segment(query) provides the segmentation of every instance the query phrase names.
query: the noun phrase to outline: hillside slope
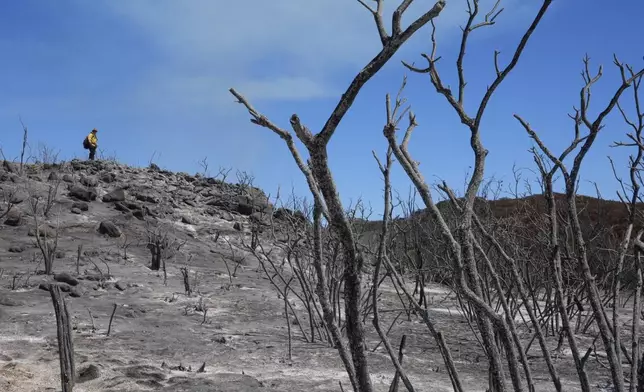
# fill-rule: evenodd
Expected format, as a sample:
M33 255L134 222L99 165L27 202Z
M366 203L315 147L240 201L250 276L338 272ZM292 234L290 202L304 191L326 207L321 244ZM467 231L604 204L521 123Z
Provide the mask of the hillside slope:
M349 383L335 349L319 342L305 343L297 323L292 322L293 358L288 360L284 300L276 295L254 256L248 252L251 226L278 228L282 223L260 190L241 185L226 184L219 181L155 169L137 169L110 162L73 161L61 167L27 166L22 176L14 164L5 163L0 172L0 245L0 390L10 392L61 390L55 319L47 284L58 284L65 292L72 319L76 367L81 375L74 391L303 391L337 391L341 381L347 391ZM401 317L400 302L393 287L383 282L380 303L383 325L397 324L390 335L393 344L407 334L405 366L418 390L445 391L453 390L436 345L419 319ZM444 331L467 390L484 390L488 367L450 289L433 284L426 289L431 301L430 312L438 328ZM376 391L387 391L394 372L385 350L368 322L369 359ZM35 239L37 234L58 238L51 275L43 274L43 257ZM150 244L168 238L167 271L151 269L152 254ZM592 376L602 381L607 374L595 362L587 364ZM561 365L560 374L564 380L575 380L575 367ZM277 260L280 256L279 249L265 235L260 239L267 252L275 247ZM193 293L186 295L183 276L187 273ZM289 298L295 312L306 312L299 302ZM42 216L50 194L52 203L47 219ZM546 372L535 355L535 371ZM580 336L580 342L589 345L586 337ZM204 372L196 371L205 363Z

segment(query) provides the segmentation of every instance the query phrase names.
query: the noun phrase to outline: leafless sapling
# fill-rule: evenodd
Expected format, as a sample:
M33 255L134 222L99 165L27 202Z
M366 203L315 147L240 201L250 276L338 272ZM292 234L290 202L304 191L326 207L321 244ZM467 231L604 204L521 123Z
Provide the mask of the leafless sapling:
M207 156L198 162L199 165L202 169L202 173L201 173L203 177L207 177L209 175L209 171L208 169L209 167L208 158Z
M79 275L80 275L80 262L82 254L83 245L81 244L79 244L77 248L76 268L76 274Z
M44 202L43 211L43 216L48 219L54 206L58 201L58 194L60 186L62 182L62 176L58 175L51 179L48 183L47 194L46 198Z
M2 187L0 190L2 194L2 203L0 211L0 220L4 219L11 211L15 207L16 203L15 197L16 189L9 190Z
M290 285L294 277L291 277L285 286L283 291L284 309L285 319L287 326L288 346L287 357L290 362L292 359L292 348L291 329L291 325L289 313L289 304L288 297Z
M186 242L185 240L181 241L171 234L169 230L159 225L155 226L148 224L146 225L147 243L147 247L151 253L151 260L150 269L154 271L164 270L164 285L167 281L167 272L166 261L172 259Z
M23 173L23 167L25 162L24 155L25 157L25 152L28 146L28 130L27 126L23 123L22 118L19 118L21 125L23 129L23 137L21 150L20 159L20 163L19 172L22 177Z
M187 267L181 267L180 270L182 275L184 287L184 290L187 296L191 296L192 294L192 290L189 271Z
M221 167L221 165L218 170L218 174L214 177L222 182L226 182L226 180L228 176L232 170L232 168Z
M45 268L45 274L50 275L53 271L53 265L58 245L60 226L60 216L57 217L57 225L53 228L48 224L42 225L39 217L43 211L43 207L41 207L41 198L37 195L30 193L28 200L31 214L34 220L35 242L42 254Z

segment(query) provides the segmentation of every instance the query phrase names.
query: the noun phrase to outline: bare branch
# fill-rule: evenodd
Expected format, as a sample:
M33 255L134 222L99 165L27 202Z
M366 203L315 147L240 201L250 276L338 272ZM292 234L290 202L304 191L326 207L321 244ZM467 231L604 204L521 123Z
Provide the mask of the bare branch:
M491 25L495 24L495 19L503 12L504 8L498 9L501 0L497 0L497 1L490 11L485 15L485 20L472 27L471 30L474 30L480 27Z
M541 140L536 131L534 131L528 122L527 122L517 114L514 114L514 117L519 121L531 138L535 141L542 152L559 168L565 168L561 160L552 153L549 149Z
M374 19L379 35L383 47L386 46L390 38L387 32L385 27L383 18L384 0L372 0L377 3L376 6L376 10L374 10L362 0L357 1L366 8L372 15Z
M20 161L20 166L19 171L20 175L23 175L24 157L28 142L27 143L28 137L28 129L26 125L24 123L21 117L19 115L19 120L23 129L23 138L21 150Z
M498 56L500 53L500 51L496 50L494 52L494 64L497 77L499 77L501 74L500 68L498 62Z
M570 179L574 182L577 178L582 162L590 148L594 142L599 132L603 127L603 122L605 118L615 107L624 91L630 87L644 75L644 68L636 73L632 71L632 76L627 79L623 78L622 83L615 92L606 107L600 113L595 120L591 122L587 116L587 112L584 108L589 99L591 86L598 80L602 73L601 66L596 78L591 78L581 91L580 95L582 104L581 113L581 119L590 131L588 136L574 160L573 166L570 172ZM615 64L619 69L621 74L624 75L624 65L615 58ZM583 61L587 64L588 57Z
M310 147L313 140L313 135L308 128L301 124L299 117L295 113L291 117L290 122L294 131L295 131L296 135L302 142L305 146Z
M245 106L252 117L251 122L271 130L283 139L286 143L297 165L305 176L310 189L315 198L320 202L325 217L328 217L328 210L318 187L318 185L308 165L305 164L294 142L292 135L287 131L279 127L273 123L266 117L260 113L239 93L233 87L229 91L237 98L238 102ZM304 143L310 142L309 136L310 132L301 125L296 115L291 120L292 124L303 140Z
M511 61L510 62L497 77L488 89L481 102L475 118L474 124L476 128L478 128L485 110L490 99L494 92L516 65L524 50L531 36L534 32L553 0L544 0L544 1L540 9L532 23L522 38L517 48Z
M474 1L475 9L470 11L470 17L464 30L461 43L461 47L457 63L457 69L459 77L459 87L458 98L455 98L450 88L444 86L439 73L436 67L436 64L440 58L436 58L437 42L435 35L436 27L432 21L432 35L431 33L432 49L431 56L421 55L429 62L428 72L430 76L430 80L437 92L444 96L450 105L454 108L463 124L471 128L473 124L473 120L467 114L463 106L463 101L464 89L466 84L463 73L462 64L464 58L467 39L470 31L470 26L478 10L478 2ZM470 2L468 0L468 6L471 6Z
M401 20L404 13L414 0L404 0L397 8L394 12L392 17L392 21L393 35L396 36L401 34L402 32Z
M604 119L613 109L617 103L622 93L633 84L633 83L644 75L644 68L636 73L632 73L631 77L627 79L623 79L622 84L617 90L610 101L607 105L605 109L601 112L593 123L593 128L598 128L602 123ZM624 64L619 62L615 56L615 60L616 67L617 65L623 77L624 74Z
M393 36L382 49L355 77L345 92L320 132L316 137L322 144L326 145L351 106L355 100L360 90L393 56L404 43L418 30L440 14L446 4L446 0L438 0L430 10L418 18L401 33Z
M410 156L408 152L408 145L413 131L418 124L416 120L415 114L413 112L409 112L409 124L407 128L401 144L401 149L405 155L409 158Z
M229 90L233 96L237 99L237 102L245 106L251 116L252 117L250 121L255 124L269 129L276 133L280 137L288 142L288 140L292 139L292 136L285 130L276 125L272 122L266 117L262 114L255 110L255 108L239 93L233 88L229 89Z
M459 53L456 64L457 68L459 84L458 95L458 103L461 108L463 104L464 91L466 83L464 77L463 64L469 33L473 30L472 25L479 11L478 1L474 0L472 5L471 0L467 0L469 18L468 19L466 25L463 29ZM433 36L432 39L433 44L435 43L435 39Z

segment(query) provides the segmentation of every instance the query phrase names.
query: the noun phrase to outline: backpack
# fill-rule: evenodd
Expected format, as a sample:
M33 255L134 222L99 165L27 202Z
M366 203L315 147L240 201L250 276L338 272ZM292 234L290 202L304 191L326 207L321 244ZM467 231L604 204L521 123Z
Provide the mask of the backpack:
M86 137L83 141L83 148L85 149L89 149L90 147L90 143L88 139L88 137Z

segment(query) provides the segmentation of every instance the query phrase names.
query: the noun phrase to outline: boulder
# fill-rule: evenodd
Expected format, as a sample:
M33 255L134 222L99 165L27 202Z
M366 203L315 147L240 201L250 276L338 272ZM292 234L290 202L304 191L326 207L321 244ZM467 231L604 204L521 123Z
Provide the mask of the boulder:
M70 275L70 274L64 272L62 273L56 274L54 275L54 279L58 282L65 283L71 286L75 286L79 284L79 281L75 278Z
M46 291L49 291L50 289L53 285L58 286L61 291L63 292L67 292L67 293L71 291L72 287L65 283L47 282L41 282L39 285L39 289Z
M91 364L86 367L82 368L78 373L77 383L82 383L97 379L100 377L100 370L95 364Z
M219 196L215 196L210 199L205 201L205 204L209 206L219 207L230 208L231 203Z
M79 287L70 287L70 289L69 293L70 297L78 298L82 296L82 292Z
M26 250L26 246L23 244L19 244L21 245L13 245L8 248L8 252L13 253L21 253Z
M89 202L96 200L97 194L95 190L91 188L85 188L81 186L75 185L69 189L69 196L82 201Z
M221 211L220 214L221 219L230 222L234 221L235 217L233 214L227 211Z
M15 204L19 204L26 200L28 196L25 192L19 191L18 192L14 192L9 199L10 203Z
M18 164L5 160L3 162L3 166L4 170L10 173L17 173L19 172L19 168Z
M279 208L274 211L273 216L274 219L284 221L289 221L299 223L307 223L307 217L300 211L294 211L287 208Z
M53 238L57 237L56 236L56 229L50 226L46 225L41 225L38 230L40 237ZM28 231L28 236L32 237L36 236L36 229L35 227L31 227Z
M236 211L239 213L243 215L249 216L250 215L254 212L254 208L251 204L243 203L238 203Z
M125 201L126 197L125 191L122 189L115 189L102 197L102 201L105 202L120 202Z
M84 176L80 178L80 183L88 187L96 187L98 184L98 180L96 177L92 176Z
M196 220L192 217L187 215L183 215L181 218L182 223L192 225L196 224Z
M120 202L114 202L114 206L117 211L125 212L126 213L130 212L130 210L124 203Z
M250 215L255 212L266 212L270 211L271 207L267 200L260 198L252 198L248 196L237 196L234 200L237 206L236 211L241 214L246 216Z
M109 221L104 221L100 223L98 230L99 233L108 235L110 237L116 238L121 236L121 232L120 230L113 222Z
M137 193L135 196L137 200L154 204L158 203L158 198L148 193Z
M4 224L10 226L15 226L13 227L20 226L23 222L23 215L19 210L13 209L8 213L8 214L5 220Z
M146 215L146 213L144 210L138 209L140 210L135 210L132 212L133 216L140 220L144 220Z
M88 211L89 209L89 204L85 202L74 202L72 206L72 208L76 208L80 210L81 211Z
M133 202L125 202L124 204L128 209L133 210L139 210L143 209L143 206L140 204Z
M268 215L264 213L257 212L253 212L249 217L251 221L251 222L256 223L260 225L269 226L270 224L269 215Z
M115 181L116 179L116 174L112 172L109 172L105 173L100 176L100 180L106 183L111 183Z

